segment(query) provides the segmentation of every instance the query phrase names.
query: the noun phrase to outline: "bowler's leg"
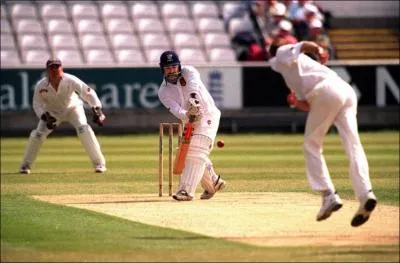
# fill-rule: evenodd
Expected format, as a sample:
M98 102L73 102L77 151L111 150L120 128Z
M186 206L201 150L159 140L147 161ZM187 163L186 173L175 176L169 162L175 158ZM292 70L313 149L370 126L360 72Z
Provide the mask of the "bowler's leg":
M357 120L356 116L357 112L357 102L355 94L352 93L345 106L336 119L335 124L339 132L343 146L348 157L350 165L350 175L352 184L356 197L360 202L360 207L352 221L352 226L358 226L364 223L368 220L370 214L374 209L377 203L376 198L372 191L371 180L370 182L368 161L359 137Z

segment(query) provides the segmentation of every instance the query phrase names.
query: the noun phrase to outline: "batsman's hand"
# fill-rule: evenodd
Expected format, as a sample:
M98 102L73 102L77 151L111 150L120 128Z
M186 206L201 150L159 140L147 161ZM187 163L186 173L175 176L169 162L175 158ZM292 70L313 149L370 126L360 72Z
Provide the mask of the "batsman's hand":
M186 114L189 119L190 122L194 122L199 121L202 117L202 112L199 100L194 98L189 98L189 106L188 110Z
M53 130L56 126L56 121L57 121L55 117L51 116L49 112L46 112L41 115L41 121L42 119L45 123L46 121L46 127L51 130Z
M93 119L92 119L94 123L95 123L100 127L104 125L104 122L106 118L102 111L100 107L92 107L93 115Z

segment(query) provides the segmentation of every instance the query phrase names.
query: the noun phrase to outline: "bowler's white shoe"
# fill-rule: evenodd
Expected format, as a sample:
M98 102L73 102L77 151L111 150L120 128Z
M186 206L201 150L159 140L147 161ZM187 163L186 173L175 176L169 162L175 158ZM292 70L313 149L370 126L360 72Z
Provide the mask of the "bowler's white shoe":
M323 196L323 199L322 206L318 214L316 219L317 221L321 221L327 219L332 213L333 212L338 210L343 206L343 202L337 194L338 193L334 193L327 196Z
M23 174L30 174L30 167L27 163L26 165L22 165L20 169L20 173Z
M200 199L205 200L212 198L217 191L223 190L226 186L226 183L219 175L218 178L214 186L214 193L211 193L206 190L201 194Z
M96 173L102 173L106 171L108 169L103 165L96 165L95 170Z
M357 227L365 223L369 218L371 213L374 209L376 207L377 201L376 197L372 191L370 191L360 202L360 206L358 210L353 218L351 222L352 227Z

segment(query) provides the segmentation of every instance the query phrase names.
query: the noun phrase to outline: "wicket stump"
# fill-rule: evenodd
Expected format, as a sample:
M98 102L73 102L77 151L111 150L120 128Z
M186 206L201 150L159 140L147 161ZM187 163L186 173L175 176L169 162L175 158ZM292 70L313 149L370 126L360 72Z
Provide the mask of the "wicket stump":
M163 194L164 169L163 161L164 157L163 150L163 146L164 128L168 128L168 162L169 168L168 166L169 196L172 196L173 178L173 172L172 174L173 166L173 144L174 128L176 129L178 137L178 145L180 144L182 137L182 123L160 123L159 130L159 187L159 196L161 197Z

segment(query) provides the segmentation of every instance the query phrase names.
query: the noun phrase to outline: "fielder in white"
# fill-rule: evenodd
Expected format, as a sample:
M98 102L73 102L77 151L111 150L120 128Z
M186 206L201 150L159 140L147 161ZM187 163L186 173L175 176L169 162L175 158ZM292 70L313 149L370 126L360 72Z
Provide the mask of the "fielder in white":
M179 188L173 198L180 201L191 201L195 196L195 192L199 182L204 190L200 198L203 199L211 199L217 191L223 189L226 184L214 171L212 162L209 158L210 151L212 151L219 124L221 114L220 110L216 107L213 99L203 83L197 70L191 66L181 66L178 55L173 51L164 51L160 58L160 67L164 76L164 80L161 85L158 94L160 100L163 104L173 115L184 123L189 120L189 115L195 115L194 130L187 155L184 169L182 173Z
M313 190L321 192L323 199L322 206L317 216L317 221L323 220L329 217L331 213L340 209L343 204L334 187L323 155L323 140L329 129L333 124L337 128L344 148L350 163L350 176L355 195L361 205L350 223L354 228L366 222L378 202L373 192L369 176L369 167L365 153L359 137L357 119L357 97L352 87L337 75L334 71L323 65L329 59L326 51L315 43L305 41L296 44L274 43L270 48L270 53L273 58L270 61L272 68L281 74L294 97L288 99L290 104L304 111L309 111L305 128L304 149L308 180ZM315 54L318 58L318 62L303 53Z
M35 87L33 98L33 108L39 119L39 122L36 129L31 132L20 169L20 173L29 174L32 166L36 158L42 144L49 134L62 122L67 121L75 127L78 136L91 161L96 172L101 173L106 171L106 164L105 159L101 151L99 143L91 127L87 122L82 99L92 107L93 114L93 121L102 127L106 116L101 112L102 105L95 91L75 76L63 72L62 64L59 59L49 59L46 63L47 76L38 81Z

